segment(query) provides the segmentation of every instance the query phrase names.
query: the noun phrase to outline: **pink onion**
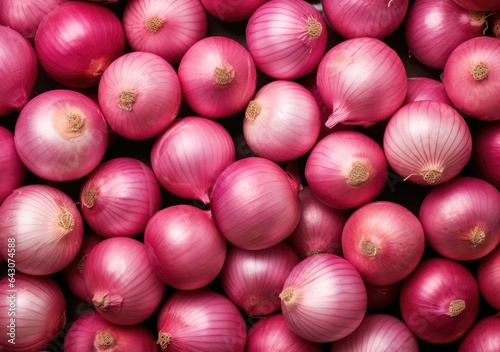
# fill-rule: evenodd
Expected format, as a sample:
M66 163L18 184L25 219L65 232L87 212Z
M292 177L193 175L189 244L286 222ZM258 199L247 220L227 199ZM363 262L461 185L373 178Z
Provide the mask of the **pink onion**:
M500 120L500 81L498 73L500 70L500 61L496 59L500 54L500 39L485 36L471 39L461 44L450 55L443 70L443 82L447 93L450 99L457 108L466 114L474 118L481 120Z
M297 225L300 218L300 207L298 195L299 185L297 181L288 176L286 172L273 162L261 157L249 157L234 162L221 173L214 184L211 199L211 209L214 218L223 236L231 243L243 249L255 250L268 248L282 241L291 234Z
M144 244L135 239L124 237L115 237L103 240L92 249L86 259L83 276L87 291L97 312L109 322L121 325L132 325L140 323L149 317L161 303L165 287L164 283L155 275L153 268L149 263L147 254Z
M479 261L476 276L480 293L487 303L497 310L500 310L500 246L498 246L493 251Z
M407 78L403 62L396 52L386 44L378 39L365 37L346 40L332 47L322 58L318 68L317 77L318 89L326 105L333 111L326 123L327 127L332 128L338 123L360 125L367 127L390 117L400 108L405 98L407 87Z
M409 5L409 0L382 0L362 1L322 0L321 2L326 18L334 31L338 33L345 38L368 37L382 39L390 35L400 26L404 19Z
M149 52L159 55L171 64L177 64L190 47L206 36L208 23L206 14L200 0L128 0L125 6L123 14L123 27L127 41L133 51Z
M288 327L282 314L275 314L259 321L249 329L245 352L263 352L276 351L299 352L321 352L322 350L320 344L308 341L293 333Z
M421 63L431 68L438 70L442 70L451 52L460 44L471 38L482 36L486 23L486 13L473 12L460 7L452 0L415 0L409 8L405 24L405 37L410 53Z
M394 306L398 301L400 293L401 281L394 284L386 285L376 285L370 284L365 282L365 289L366 287L368 301L367 306L367 313L380 313Z
M405 322L412 332L418 337L427 342L435 344L444 344L452 342L462 337L473 324L477 316L480 299L476 281L474 277L465 266L458 262L443 258L436 257L423 261L411 275L404 282L401 290L400 301L400 311Z
M101 164L89 175L84 179L80 192L80 199L82 215L92 230L104 237L122 236L133 237L143 232L149 220L161 207L162 197L160 186L153 172L146 164L134 158L126 157L122 157L109 160Z
M61 289L54 280L47 276L32 276L23 274L14 270L0 281L0 312L0 332L2 337L0 341L0 350L21 352L38 351L59 335L66 323L66 300Z
M188 116L177 120L167 131L157 138L151 151L151 160L152 168L160 184L169 192L182 198L199 200L206 204L210 202L209 197L212 186L221 172L235 160L235 147L229 132L217 122L202 117Z
M338 209L350 209L358 207L375 199L382 191L385 186L388 172L386 159L381 146L374 140L361 132L353 131L339 131L326 136L315 145L307 159L305 167L305 177L310 188L314 195L328 206Z
M108 138L107 126L99 107L91 99L80 93L70 90L62 89L44 92L29 101L20 114L15 127L14 140L20 158L25 166L34 174L46 180L57 181L72 181L83 177L90 173L101 161L106 151Z
M458 347L458 352L494 352L500 350L500 335L497 333L500 329L500 318L497 316L488 316L490 317L485 317L476 322L463 338Z
M269 0L233 0L229 2L226 0L200 0L206 11L219 20L232 23L248 20L255 10Z
M301 212L299 223L293 232L286 240L293 248L301 260L313 255L321 253L329 253L338 255L342 255L341 240L342 231L347 217L345 212L329 207L322 202L313 194L308 186L305 186L299 193Z
M407 104L397 111L388 123L383 136L383 148L388 162L392 169L401 177L414 183L425 185L435 185L443 183L457 176L463 169L469 160L472 149L471 133L467 124L459 113L447 104L435 101L419 101Z
M325 51L327 43L327 28L326 23L318 9L308 2L301 0L274 0L266 2L257 8L249 19L245 31L247 47L258 69L265 74L276 79L295 79L306 75L314 70L318 65Z
M7 197L0 208L0 252L4 258L8 259L9 243L15 243L15 259L15 269L28 275L47 275L55 273L65 267L75 258L81 245L84 227L82 218L74 202L67 194L52 186L37 184L30 184L16 189Z
M144 52L133 52L123 55L111 63L104 73L99 84L98 94L99 104L107 121L112 129L119 135L131 140L143 140L157 136L173 123L179 111L181 102L181 88L179 79L173 67L161 57L155 54Z
M15 111L20 111L30 99L38 76L38 64L35 52L29 42L16 31L6 26L0 25L0 78L2 82L0 86L0 117Z
M15 148L14 137L12 133L4 127L0 126L0 173L2 176L0 179L0 205L14 189L18 188L24 183L25 175L25 168L21 161Z
M69 1L59 6L44 17L40 24L35 37L35 48L40 64L50 77L62 84L70 87L83 88L97 85L103 72L114 59L123 54L125 47L125 38L120 20L114 12L102 5L79 1Z
M109 322L98 314L94 312L90 312L78 317L71 325L64 339L64 351L71 351L113 352L125 352L129 351L142 352L153 352L157 351L157 347L155 339L152 333L148 329L141 325L123 326L117 325Z
M495 121L491 122L486 122L478 124L473 131L472 138L474 142L472 146L471 165L474 171L483 179L500 189L500 121Z
M497 247L500 242L500 220L497 209L500 208L500 193L494 186L479 178L462 176L455 178L432 189L425 197L420 207L419 218L424 229L427 243L441 255L447 258L459 261L475 260L485 256Z
M439 101L447 104L452 105L452 104L447 94L443 83L435 79L424 77L412 77L408 78L407 85L407 93L403 105L416 101L427 100Z
M252 151L258 155L276 162L291 160L298 158L310 150L318 138L321 126L321 114L316 100L306 88L296 82L284 80L275 80L260 88L247 106L243 126L244 137Z
M323 253L306 258L293 268L285 282L280 297L282 311L287 324L293 332L305 339L314 342L332 342L343 338L350 334L358 327L365 315L367 304L367 296L363 281L354 267L346 260L338 256L327 253Z
M235 40L228 37L218 36L211 36L198 41L190 47L182 58L178 68L178 75L182 89L183 97L188 106L200 116L210 118L222 118L231 116L243 110L249 102L255 92L257 81L257 71L251 55L244 46Z
M453 0L456 4L466 9L476 11L484 11L489 12L493 11L500 10L500 2L499 4L497 0Z
M280 243L272 247L260 250L246 250L236 247L232 247L229 251L219 278L220 283L225 295L248 315L257 317L269 315L279 310L281 305L280 300L278 296L282 289L286 278L294 267L299 263L299 259L296 254L290 246L284 243Z
M157 342L162 349L170 352L193 351L230 352L243 352L247 336L245 323L240 313L234 304L224 296L214 291L205 288L191 291L176 291L160 308L157 321L158 338Z

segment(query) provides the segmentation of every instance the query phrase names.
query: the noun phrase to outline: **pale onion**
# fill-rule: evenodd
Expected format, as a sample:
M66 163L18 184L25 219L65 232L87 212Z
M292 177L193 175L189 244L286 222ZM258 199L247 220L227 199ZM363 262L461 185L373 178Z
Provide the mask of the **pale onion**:
M500 3L496 0L453 0L456 4L466 9L476 11L486 11L488 12L500 10Z
M492 122L482 122L475 126L472 132L473 145L472 146L471 163L472 169L483 179L500 189L500 121L494 121Z
M0 179L0 205L14 189L20 187L24 183L26 171L24 166L18 155L17 151L15 147L14 138L13 134L7 128L0 126L0 173L2 176Z
M443 102L453 106L447 94L443 83L435 79L430 78L426 77L412 77L408 78L407 85L407 92L403 106L411 102L425 100L431 100Z
M206 11L219 20L232 23L248 20L255 10L269 0L234 0L230 1L224 0L201 0L201 2Z
M458 352L495 352L500 350L500 336L497 331L500 331L500 317L496 316L487 316L477 321L461 340L458 347Z
M278 162L296 159L303 155L310 150L318 138L321 126L321 114L316 100L306 88L296 82L284 80L275 80L260 88L246 107L243 129L244 137L250 148L256 155Z
M498 246L493 251L479 261L476 274L479 289L482 296L490 306L491 306L495 309L500 311L500 246Z

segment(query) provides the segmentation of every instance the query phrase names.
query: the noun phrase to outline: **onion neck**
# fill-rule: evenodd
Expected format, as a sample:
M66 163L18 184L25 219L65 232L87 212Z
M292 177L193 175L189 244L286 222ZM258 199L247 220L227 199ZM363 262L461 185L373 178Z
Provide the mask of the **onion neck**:
M110 308L119 308L121 307L122 299L121 297L112 297L111 298L109 294L106 294L102 295L94 295L92 302L94 306L97 310L103 311L107 311Z
M57 225L58 231L56 231L56 239L57 241L61 239L66 235L71 232L74 228L75 220L72 214L68 210L64 204L59 206L59 211L57 217Z
M132 111L136 96L136 92L132 89L128 89L121 92L120 93L118 97L119 101L118 102L118 106L122 109L128 111Z
M160 345L161 349L163 350L167 349L170 344L172 340L172 338L171 334L167 333L160 332L158 336L157 344Z
M293 305L296 299L296 293L295 289L291 287L288 287L284 289L279 295L280 300L287 306L289 307Z
M469 238L471 245L475 248L479 246L485 242L486 236L485 232L478 226L476 226L470 233Z
M372 241L368 240L364 240L360 242L359 247L361 253L368 257L373 258L375 258L378 252L378 248L377 247Z
M262 104L255 100L251 100L247 106L245 113L245 118L250 122L254 122L260 114L262 109Z
M149 32L154 34L155 33L161 28L164 22L164 20L156 16L154 16L147 19L145 25L146 28Z
M83 201L82 204L87 208L91 208L94 206L96 198L97 198L97 191L94 189L90 188L90 189L85 190L82 199L83 197Z
M427 184L431 185L435 184L441 180L442 176L442 171L434 170L423 170L421 174L423 178L423 179Z
M456 317L460 315L465 309L466 308L466 304L464 300L458 299L459 300L454 300L450 302L449 308L448 310L450 317Z
M470 25L473 27L481 27L485 25L487 17L487 14L484 12L474 11L470 11L469 13L470 21Z
M349 171L347 175L347 184L353 187L360 187L364 185L369 179L370 174L367 168L363 163L359 161L354 161L356 162L353 162Z
M481 81L487 78L489 73L489 69L487 65L483 62L480 62L472 66L471 72L472 76L475 81Z
M96 333L94 341L94 347L97 352L106 351L107 351L114 348L117 344L115 336L112 333L105 330L100 330Z
M233 66L229 63L227 61L223 61L221 65L217 66L214 71L214 79L215 83L219 86L226 86L230 84L233 80L235 76L235 72Z

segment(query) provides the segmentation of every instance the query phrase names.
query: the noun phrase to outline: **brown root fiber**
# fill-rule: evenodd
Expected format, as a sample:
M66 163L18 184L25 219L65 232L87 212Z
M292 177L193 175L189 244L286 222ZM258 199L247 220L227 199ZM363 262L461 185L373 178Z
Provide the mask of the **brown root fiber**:
M65 205L61 205L60 207L59 205L59 213L57 217L57 224L64 234L66 234L72 231L74 227L75 221L73 216L68 210Z
M83 195L83 205L88 208L92 208L94 206L96 198L97 198L97 192L93 189L89 189L85 191Z
M354 187L362 186L364 184L369 180L369 173L366 167L360 162L354 162L351 167L351 169L348 174L347 177L347 184Z
M485 232L477 226L471 231L469 238L470 240L470 242L474 248L484 243L486 236Z
M160 18L156 16L155 16L147 19L145 25L147 29L150 33L156 33L162 26L164 22L163 19Z
M262 107L262 105L258 102L254 100L251 100L247 106L245 113L245 118L250 122L254 122L256 118L260 115Z
M286 304L290 304L294 301L295 295L295 291L293 288L289 287L287 287L279 294L279 298Z
M66 117L66 133L73 135L74 134L78 134L83 129L84 125L84 118L79 114L73 112L69 112Z
M425 182L426 182L431 185L436 183L439 182L442 176L442 172L441 171L433 170L424 170L421 174Z
M127 111L132 111L133 105L135 101L136 95L136 94L133 89L128 89L124 91L122 91L119 95L119 101L118 103L119 107Z
M376 245L372 242L368 240L365 240L360 243L360 251L365 255L369 257L375 257L377 254L377 249Z
M167 333L162 333L161 331L158 336L157 344L160 345L161 349L163 350L167 349L171 342L172 338L171 334Z
M486 79L488 76L489 70L486 64L482 62L478 62L480 63L474 65L471 70L471 74L472 74L474 80L478 81Z
M116 340L113 334L107 331L103 330L99 330L96 334L95 336L94 343L94 348L98 351L105 351L111 348L116 346Z
M221 65L216 67L214 71L214 79L217 84L221 86L225 86L229 84L233 81L235 74L234 68L229 63L225 63Z
M465 310L466 306L466 304L464 300L458 299L460 300L455 300L451 301L449 307L449 311L450 317L455 317L459 315Z

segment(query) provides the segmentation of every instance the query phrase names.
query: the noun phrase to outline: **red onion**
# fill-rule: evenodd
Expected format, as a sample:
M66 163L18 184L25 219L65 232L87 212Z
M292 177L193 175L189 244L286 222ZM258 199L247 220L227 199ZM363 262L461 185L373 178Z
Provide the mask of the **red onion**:
M296 254L290 246L284 243L280 243L269 248L260 250L246 250L236 247L232 247L229 251L219 278L220 283L225 295L248 315L257 317L269 315L279 310L281 305L280 300L278 296L282 289L286 278L294 267L299 263L299 259Z
M112 129L119 135L131 140L143 140L157 136L169 126L177 116L181 102L181 88L179 79L174 69L167 61L155 54L144 52L133 52L123 55L111 63L104 73L99 84L98 94L99 104L107 121Z
M149 220L161 207L162 197L160 186L152 170L145 164L139 160L128 157L122 157L109 160L101 164L83 181L80 192L80 199L82 215L92 230L104 237L122 236L133 237L143 232Z
M476 281L473 276L464 265L448 259L436 257L423 261L411 275L404 282L401 290L400 301L400 311L405 322L416 336L427 342L435 344L444 344L452 342L462 337L473 324L477 316L480 299Z
M460 7L451 0L415 0L409 8L406 19L405 26L405 37L410 53L421 63L431 68L438 70L442 70L451 52L460 44L471 38L482 36L486 23L486 13L473 12Z
M427 243L441 255L447 258L459 261L476 260L490 253L500 242L500 220L497 209L500 208L500 192L492 185L481 179L463 176L455 178L431 190L425 197L420 207L419 218L424 229Z
M153 268L149 263L147 254L144 244L134 239L126 237L115 237L103 240L92 249L86 259L83 276L87 291L97 312L109 322L121 325L132 325L140 323L149 317L161 303L165 287L164 283L155 275Z
M447 93L450 99L457 108L466 114L474 118L481 120L500 120L500 80L497 73L500 72L500 61L496 59L500 54L500 41L498 38L486 37L480 37L471 39L461 44L450 55L443 70L443 82Z
M0 205L11 192L23 184L25 177L25 168L21 161L15 148L14 137L12 133L4 127L0 126L0 173L2 176L0 179Z
M160 184L169 192L177 196L188 199L197 199L208 205L211 189L216 179L225 168L235 161L235 147L229 132L217 122L202 117L191 116L179 119L162 134L155 142L151 151L151 160L152 168Z
M466 9L476 11L484 11L488 12L493 11L500 10L500 2L499 4L497 0L453 0L456 4Z
M125 352L129 351L142 352L152 352L157 351L157 347L155 339L152 333L142 325L122 326L111 323L94 312L90 312L83 315L76 319L71 325L64 339L64 351L71 351L113 352Z
M346 215L343 211L331 208L326 205L322 202L313 194L308 186L305 186L299 193L301 212L299 223L291 235L287 238L287 242L291 245L301 260L313 255L321 253L329 253L338 255L342 255L341 240L342 230L346 220Z
M449 105L441 102L431 101L419 101L407 104L397 111L389 121L385 130L383 138L383 148L388 162L392 169L401 177L414 183L425 185L435 185L443 183L455 177L463 170L470 158L472 147L471 133L467 124L459 113Z
M486 301L490 305L497 310L500 310L500 246L497 246L494 250L485 257L480 260L477 269L476 279L477 279L479 289L482 296Z
M365 37L346 40L332 47L323 57L318 67L317 78L318 89L326 105L333 111L326 123L327 127L332 128L338 123L360 125L367 127L390 117L400 108L405 98L407 87L407 77L402 60L395 51L386 44L378 39Z
M249 102L255 92L257 81L257 73L255 65L251 56L244 46L233 39L221 36L210 36L193 44L182 58L178 68L178 74L182 89L183 97L188 106L200 116L210 118L222 118L231 116L243 110Z
M0 87L0 117L15 111L20 111L29 100L37 79L38 73L38 64L35 52L29 42L13 29L0 25L0 76L2 80Z
M497 352L500 348L500 336L497 331L500 331L500 318L497 316L493 317L485 317L476 322L460 342L458 348L458 352Z
M65 267L75 258L81 245L84 227L82 218L74 202L67 194L52 186L37 184L31 184L16 189L7 197L0 208L0 252L4 258L8 258L8 243L15 243L15 267L17 271L32 275L47 275L55 273Z
M276 79L295 79L306 75L314 70L318 65L325 51L327 43L327 28L326 23L318 9L308 2L301 0L274 0L265 3L258 7L249 19L246 28L246 43L249 51L258 69L265 74Z
M358 207L375 199L382 191L385 186L388 172L386 158L380 145L374 140L361 132L353 131L339 131L326 136L316 144L307 158L305 169L305 177L310 188L314 195L328 206L338 209L350 209Z
M269 0L233 0L229 2L226 0L200 0L206 11L219 20L232 23L248 20L255 10Z
M358 327L365 315L367 304L367 296L364 284L358 272L347 260L333 254L323 253L306 258L293 268L285 282L280 296L282 312L289 328L295 333L305 339L314 342L332 342L343 338L350 334Z
M291 234L297 225L300 218L300 207L298 195L299 185L297 181L293 179L275 163L264 158L258 157L249 157L234 162L221 173L214 184L211 199L211 210L215 220L223 236L231 243L243 249L255 250L268 248L282 241Z
M245 352L263 352L276 351L299 352L321 352L322 350L320 344L308 341L293 333L288 327L282 314L275 314L259 321L249 329Z
M408 78L407 85L407 92L405 100L403 106L411 102L426 100L440 101L449 105L453 105L452 104L447 94L443 83L435 79L424 77L412 77Z
M409 4L409 0L382 0L362 1L322 0L321 3L328 23L332 26L333 30L345 38L370 37L382 39L393 33L402 23L407 11Z
M474 142L472 146L471 165L475 172L483 179L500 189L500 121L482 123L476 126L472 138Z
M120 20L114 12L102 5L79 1L69 1L59 6L44 17L40 24L35 37L35 48L40 64L50 77L62 84L70 87L83 88L97 85L103 72L114 59L123 54L125 47L125 38Z
M66 323L66 300L60 287L49 276L31 276L14 271L14 274L9 274L0 281L0 312L0 332L2 337L0 341L0 351L38 351L59 335Z
M170 352L193 351L230 352L243 352L247 336L245 323L240 313L234 304L224 296L214 291L205 288L191 291L178 291L168 298L160 309L157 321L158 343L162 349Z
M207 285L217 277L221 270L226 256L226 243L209 211L202 210L190 205L179 204L170 206L157 212L148 223L144 235L144 241L149 260L157 276L168 285L181 290L190 290L200 288Z
M106 122L97 104L83 94L70 90L63 89L44 92L29 101L20 114L15 127L14 140L20 158L26 167L34 174L46 180L57 181L72 181L83 177L90 173L101 161L107 149L108 135Z
M368 300L367 307L367 313L380 313L394 306L398 301L400 293L401 282L393 284L387 285L376 285L370 284L365 282L365 287L367 291L367 296Z
M127 41L133 51L149 52L159 55L171 64L177 64L189 48L197 42L205 37L207 32L207 17L203 7L199 0L129 0L125 6L123 14L123 27Z

